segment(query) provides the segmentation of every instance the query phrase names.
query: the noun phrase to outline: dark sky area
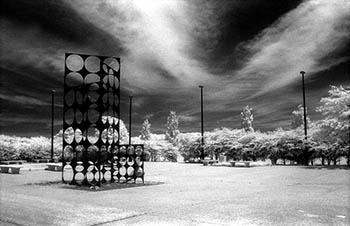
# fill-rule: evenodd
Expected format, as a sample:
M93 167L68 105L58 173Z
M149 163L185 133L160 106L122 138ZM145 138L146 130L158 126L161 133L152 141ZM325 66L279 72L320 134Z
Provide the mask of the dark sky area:
M279 127L290 128L292 112L302 101L300 70L306 71L305 82L307 103L311 119L316 120L322 117L314 110L319 104L319 100L326 95L330 85L350 86L349 66L350 58L349 44L350 14L350 2L346 0L283 0L205 0L134 0L77 0L73 1L37 0L2 0L0 19L1 42L0 63L1 84L0 95L0 134L24 136L50 136L51 116L51 90L55 88L55 131L62 129L64 58L65 52L121 57L121 118L128 125L128 95L134 95L133 130L138 135L143 119L148 118L152 125L152 133L164 133L166 126L166 121L169 111L176 111L180 118L180 132L200 131L200 85L204 85L205 130L221 127L240 128L240 111L247 105L253 108L255 129L265 131Z

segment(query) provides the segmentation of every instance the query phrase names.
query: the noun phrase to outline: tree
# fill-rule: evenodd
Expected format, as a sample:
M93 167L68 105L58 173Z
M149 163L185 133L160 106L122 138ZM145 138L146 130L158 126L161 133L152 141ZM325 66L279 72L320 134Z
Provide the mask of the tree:
M141 139L144 140L149 140L151 138L151 134L150 129L151 125L148 120L149 119L145 119L142 125L141 134Z
M120 135L119 133L120 138L119 136L120 142L122 144L124 144L129 142L129 134L124 122L121 120L119 120L119 129Z
M247 132L254 132L254 130L252 126L253 120L254 120L252 112L251 113L252 109L247 105L243 110L241 113L242 124L242 128Z
M319 130L314 134L314 138L322 142L326 141L333 144L337 144L338 149L346 150L344 154L347 157L348 165L350 165L350 152L349 148L350 136L350 87L346 88L342 87L331 86L331 88L329 91L329 96L321 99L322 105L315 110L323 114L326 117L318 122Z
M292 122L291 127L292 125L292 129L295 129L301 126L303 126L304 122L304 109L301 103L300 105L298 105L297 109L292 112L293 116ZM310 125L310 119L308 115L307 115L306 119L307 121L307 125Z
M337 141L344 142L348 142L348 134L350 123L349 124L350 114L350 88L346 89L342 87L331 86L331 88L329 91L329 97L322 98L321 101L322 105L315 110L321 113L326 117L324 119L319 121L319 126L324 130L326 130L327 137L323 137L326 139L328 136L329 141L333 143Z
M167 130L165 135L166 139L167 140L171 143L176 144L178 143L178 136L180 133L178 129L179 122L178 121L178 117L174 111L170 111L169 115L167 119Z
M37 137L29 137L31 138L12 136L0 135L0 161L11 160L24 160L31 161L35 159L49 158L50 154L50 139L41 136ZM54 157L60 157L63 150L54 149Z

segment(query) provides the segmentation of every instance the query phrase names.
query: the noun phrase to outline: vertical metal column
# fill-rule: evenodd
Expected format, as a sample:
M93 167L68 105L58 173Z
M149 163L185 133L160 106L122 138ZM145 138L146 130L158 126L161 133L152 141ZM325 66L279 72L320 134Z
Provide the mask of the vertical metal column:
M201 90L201 159L204 159L204 127L203 123L204 125L203 118L203 87L201 84L199 87Z
M303 100L304 116L304 130L305 140L307 140L307 125L306 112L306 108L305 93L304 77L305 72L303 71L300 72L302 76L302 82L303 96Z
M51 114L52 112L51 117L52 115L51 120L51 162L54 162L53 158L54 154L54 98L55 90L52 90L51 93L52 99Z
M131 134L132 136L131 131L131 127L132 113L132 100L133 96L131 95L129 96L130 100L130 104L129 115L129 145L131 145Z
M302 82L303 96L304 120L304 131L305 141L307 141L307 126L306 109L305 92L304 77L305 73L306 72L302 71L300 73L302 76ZM303 165L307 165L306 166L309 164L308 149L307 142L305 142L304 153L304 160Z

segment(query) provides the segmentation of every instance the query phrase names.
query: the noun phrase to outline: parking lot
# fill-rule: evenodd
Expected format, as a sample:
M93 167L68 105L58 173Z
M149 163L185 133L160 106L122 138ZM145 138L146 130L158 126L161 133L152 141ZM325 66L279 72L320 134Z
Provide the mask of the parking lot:
M7 226L48 225L56 226L60 225L85 226L140 225L310 225L349 225L350 201L349 197L350 177L349 168L304 167L298 166L265 166L248 168L244 167L225 167L203 166L199 164L149 162L145 163L145 185L104 185L98 192L60 183L62 173L42 170L39 166L30 170L24 168L19 175L0 174L0 203L1 207L0 220L1 225Z

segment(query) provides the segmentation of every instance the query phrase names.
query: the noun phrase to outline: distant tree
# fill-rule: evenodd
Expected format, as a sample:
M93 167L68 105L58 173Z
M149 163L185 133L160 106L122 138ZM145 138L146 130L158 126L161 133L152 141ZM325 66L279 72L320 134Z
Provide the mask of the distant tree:
M185 162L189 161L190 162L198 161L200 159L201 155L201 139L199 138L195 140L187 140L185 143L183 139L182 142L180 146L179 151L183 157ZM208 153L205 154L208 155Z
M252 108L251 108L247 105L243 110L241 113L242 124L242 128L247 132L254 132L254 130L252 124L254 119L253 116L252 112Z
M120 135L119 133L120 138L119 136L120 142L121 144L126 143L128 143L129 138L129 134L124 122L121 120L119 120L119 129Z
M31 161L34 159L50 158L50 139L41 136L37 137L29 137L31 138L12 136L0 135L0 161L11 160L24 160ZM54 150L54 157L57 157L61 156L62 149L58 151Z
M167 119L167 130L165 135L166 141L167 139L170 143L177 144L178 142L178 136L180 133L178 129L179 122L178 121L178 117L174 111L170 111L169 115Z
M300 105L298 105L297 109L292 112L293 116L292 122L291 127L292 125L292 129L295 129L301 126L303 126L304 122L304 109L301 103ZM309 127L311 121L309 117L308 114L306 118L308 127Z
M348 134L350 123L349 124L350 116L350 88L346 89L342 87L331 86L331 88L329 91L329 97L322 98L321 101L322 105L315 110L321 113L326 117L324 119L319 121L319 124L323 130L326 130L327 137L323 138L328 138L331 143L337 141L348 142Z
M151 124L150 124L148 119L145 119L142 125L141 134L141 139L144 140L149 140L151 138L151 134L150 130Z
M321 99L322 105L315 110L323 114L326 117L318 122L319 130L314 133L314 138L321 142L328 142L337 145L337 149L346 150L342 153L347 157L348 161L348 165L350 165L350 152L349 148L350 132L350 88L345 88L341 86L337 87L332 85L329 91L329 96Z

